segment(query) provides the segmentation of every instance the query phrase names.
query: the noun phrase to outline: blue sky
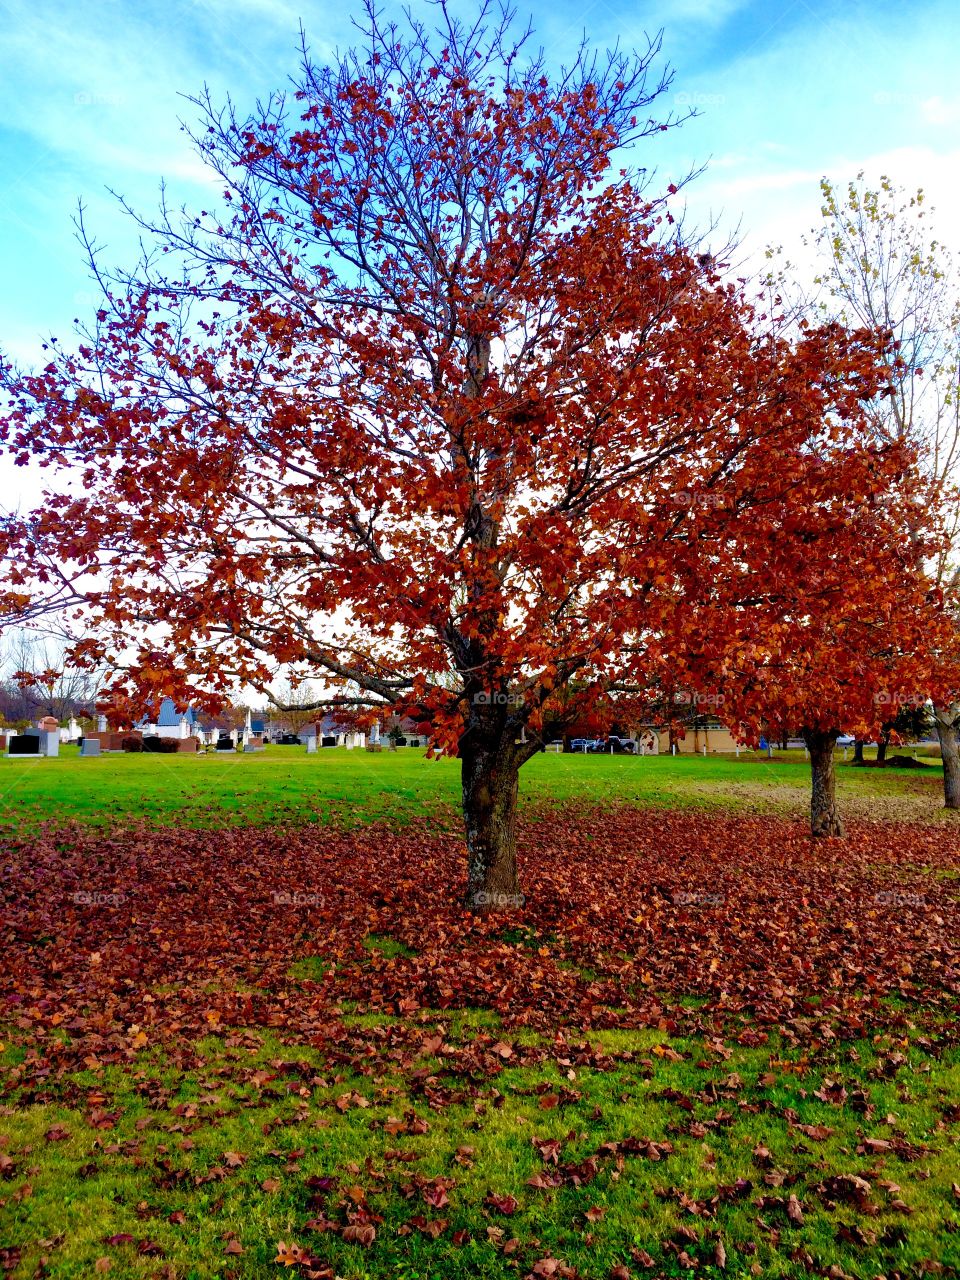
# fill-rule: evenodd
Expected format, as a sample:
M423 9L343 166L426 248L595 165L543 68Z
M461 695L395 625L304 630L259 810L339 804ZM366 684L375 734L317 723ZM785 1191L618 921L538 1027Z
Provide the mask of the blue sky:
M827 0L528 0L534 24L551 57L561 61L585 31L596 44L643 45L643 33L664 28L664 53L677 72L665 105L692 101L701 108L700 118L650 144L645 161L657 165L665 182L704 161L709 170L689 192L696 220L719 214L727 227L739 223L749 252L773 240L800 257L799 235L818 220L820 175L844 179L864 167L871 177L885 171L909 186L923 184L942 213L941 230L950 239L960 190L960 97L956 69L960 54L960 6L944 3L864 4ZM36 357L44 333L67 334L72 316L89 309L92 297L70 219L79 197L87 204L90 224L116 261L132 258L134 234L106 192L112 186L141 208L151 209L162 176L175 199L195 205L210 202L210 187L177 121L193 110L180 96L208 83L218 99L228 92L246 109L295 71L298 26L301 19L316 57L350 40L351 0L0 0L0 271L0 348L27 362ZM418 16L429 17L429 5L412 0ZM400 6L385 0L387 14Z

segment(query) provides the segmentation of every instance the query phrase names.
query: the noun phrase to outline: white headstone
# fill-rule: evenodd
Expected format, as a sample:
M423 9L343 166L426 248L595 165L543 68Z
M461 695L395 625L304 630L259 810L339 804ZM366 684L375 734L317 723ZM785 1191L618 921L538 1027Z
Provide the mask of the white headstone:
M40 737L40 748L41 754L50 757L57 757L59 753L60 734L58 730L46 732L41 732Z
M308 753L315 753L317 750L317 739L315 735L310 735L306 740L306 749Z
M107 732L107 717L104 715L99 715L97 721L97 732Z
M374 722L370 729L369 738L370 744L373 745L379 744L380 740L380 726L379 722Z

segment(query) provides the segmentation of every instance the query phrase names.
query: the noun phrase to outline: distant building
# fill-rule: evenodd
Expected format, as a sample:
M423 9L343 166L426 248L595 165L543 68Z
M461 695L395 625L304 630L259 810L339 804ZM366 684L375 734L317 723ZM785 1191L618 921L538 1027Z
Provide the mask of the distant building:
M197 735L199 728L196 714L191 706L182 711L177 710L174 701L169 697L163 699L155 722L146 717L136 727L146 736L158 736L164 738L185 739Z

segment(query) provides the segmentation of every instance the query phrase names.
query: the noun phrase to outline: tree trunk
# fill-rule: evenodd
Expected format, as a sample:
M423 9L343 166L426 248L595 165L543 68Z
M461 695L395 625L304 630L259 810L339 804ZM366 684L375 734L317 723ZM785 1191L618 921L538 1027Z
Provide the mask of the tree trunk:
M516 863L516 812L520 762L510 746L466 748L461 745L462 792L468 859L468 882L465 904L470 910L482 914L522 906L524 898L519 888Z
M812 779L811 802L811 836L816 837L844 836L844 831L836 799L836 779L833 752L838 732L804 731L804 739L810 754Z
M857 739L854 746L854 758L853 763L857 765L864 765L864 741Z
M944 806L949 809L960 809L960 704L953 704L948 707L935 707L934 712L944 771Z
M886 753L889 739L887 734L882 733L878 739L877 750L877 764L885 764Z

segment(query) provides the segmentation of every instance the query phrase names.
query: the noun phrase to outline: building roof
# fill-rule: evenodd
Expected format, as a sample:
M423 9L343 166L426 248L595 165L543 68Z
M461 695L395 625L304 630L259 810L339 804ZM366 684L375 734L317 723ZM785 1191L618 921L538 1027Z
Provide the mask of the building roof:
M188 707L183 711L178 711L172 699L168 697L163 699L156 722L157 727L175 728L179 726L181 719L185 719L191 727L196 723L196 717L192 707Z

